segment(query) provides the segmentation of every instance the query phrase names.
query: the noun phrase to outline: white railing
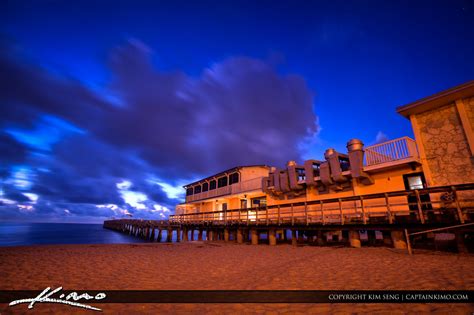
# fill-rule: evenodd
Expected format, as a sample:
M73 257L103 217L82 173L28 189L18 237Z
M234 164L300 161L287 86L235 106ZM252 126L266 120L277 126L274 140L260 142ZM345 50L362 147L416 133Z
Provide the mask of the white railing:
M368 166L391 162L398 161L406 159L418 159L419 157L417 149L415 140L408 137L403 137L378 144L366 147L365 150L365 165Z
M233 184L229 186L222 187L192 195L186 197L186 202L191 202L193 201L207 199L220 196L241 193L256 190L262 190L262 177L258 177Z

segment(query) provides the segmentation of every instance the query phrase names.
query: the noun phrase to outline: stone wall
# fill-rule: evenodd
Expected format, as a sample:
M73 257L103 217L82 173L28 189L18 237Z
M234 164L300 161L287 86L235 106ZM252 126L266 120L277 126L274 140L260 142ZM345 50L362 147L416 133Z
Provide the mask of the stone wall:
M466 112L470 123L471 124L471 128L474 128L474 97L470 97L472 98L464 99L463 101L465 105Z
M474 159L471 157L467 141L455 104L451 104L418 114L417 113L416 118L425 151L427 163L431 173L432 181L431 185L436 186L458 184L470 182L474 182ZM474 118L471 104L474 102L474 98L471 98L468 105L466 101L466 108L468 108L470 119Z

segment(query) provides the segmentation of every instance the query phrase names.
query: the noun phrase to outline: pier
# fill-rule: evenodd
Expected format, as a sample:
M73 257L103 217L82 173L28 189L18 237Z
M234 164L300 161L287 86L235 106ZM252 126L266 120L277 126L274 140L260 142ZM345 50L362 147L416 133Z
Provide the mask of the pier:
M112 229L151 241L162 242L171 242L174 237L178 242L195 241L217 241L256 244L266 243L273 246L282 243L319 245L344 244L353 247L360 247L365 244L370 245L385 245L404 250L409 242L409 234L419 236L410 243L420 242L421 238L435 238L433 233L425 235L417 232L435 229L451 230L455 234L458 251L466 252L466 235L472 235L474 228L472 224L474 216L474 183L453 186L433 187L424 189L381 193L299 203L288 203L261 208L233 209L218 211L172 215L168 221L158 221L125 219L104 221L104 228ZM162 236L162 231L166 231L166 240Z

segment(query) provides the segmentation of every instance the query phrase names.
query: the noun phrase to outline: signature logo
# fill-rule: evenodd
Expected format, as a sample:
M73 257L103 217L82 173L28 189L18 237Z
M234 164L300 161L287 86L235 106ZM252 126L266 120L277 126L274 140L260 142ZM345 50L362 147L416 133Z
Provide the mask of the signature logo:
M25 303L29 303L28 308L33 310L35 303L52 303L65 304L70 306L77 307L97 311L102 311L101 309L85 304L77 302L82 299L89 300L101 300L106 297L106 293L99 293L94 296L92 296L87 293L80 294L79 296L77 292L71 292L66 296L64 293L60 294L59 298L54 298L53 295L61 291L64 288L59 287L51 291L50 287L45 288L39 295L34 298L16 300L9 303L9 306L13 306Z

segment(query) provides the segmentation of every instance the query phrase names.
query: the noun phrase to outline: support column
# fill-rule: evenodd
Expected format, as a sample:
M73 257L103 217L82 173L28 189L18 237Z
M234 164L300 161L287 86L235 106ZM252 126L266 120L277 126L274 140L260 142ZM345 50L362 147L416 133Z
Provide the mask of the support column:
M275 229L270 229L268 235L269 241L269 245L274 246L276 245L276 233Z
M161 242L162 240L162 231L163 230L159 229L158 230L157 242Z
M188 240L188 230L187 228L183 228L183 242L187 242Z
M152 227L152 233L151 231L150 241L152 241L153 242L155 238L155 229L156 228Z
M303 243L304 241L303 231L302 230L298 230L298 242Z
M201 228L199 228L198 233L198 241L202 241L203 239L203 229Z
M325 236L322 230L318 230L317 233L317 241L316 241L318 246L323 246L325 245L325 241L324 236Z
M211 228L210 230L209 228L207 237L208 241L213 241L214 239L214 232Z
M194 232L195 232L194 228L191 228L190 232L191 230L191 239L190 237L191 241L194 241Z
M254 245L258 245L258 233L256 229L252 228L250 231L251 235L251 244Z
M169 228L168 227L167 234L167 242L172 242L172 237L173 229Z
M404 232L402 231L391 231L391 235L392 241L394 248L399 249L405 249L407 248L407 244L405 239Z
M349 240L350 246L356 248L360 248L361 246L360 235L358 231L356 230L350 230L349 233Z
M178 227L176 231L177 233L177 242L181 242L181 229L179 228Z
M229 230L228 228L224 228L224 241L228 242L229 240Z
M293 229L291 231L292 236L291 241L292 241L292 245L295 246L297 245L297 231Z
M468 250L465 244L465 240L464 233L460 231L456 231L455 234L456 243L458 252L461 253L468 253Z
M237 236L236 234L237 243L239 244L242 244L243 242L243 236L242 229L240 228L238 228L236 232Z

